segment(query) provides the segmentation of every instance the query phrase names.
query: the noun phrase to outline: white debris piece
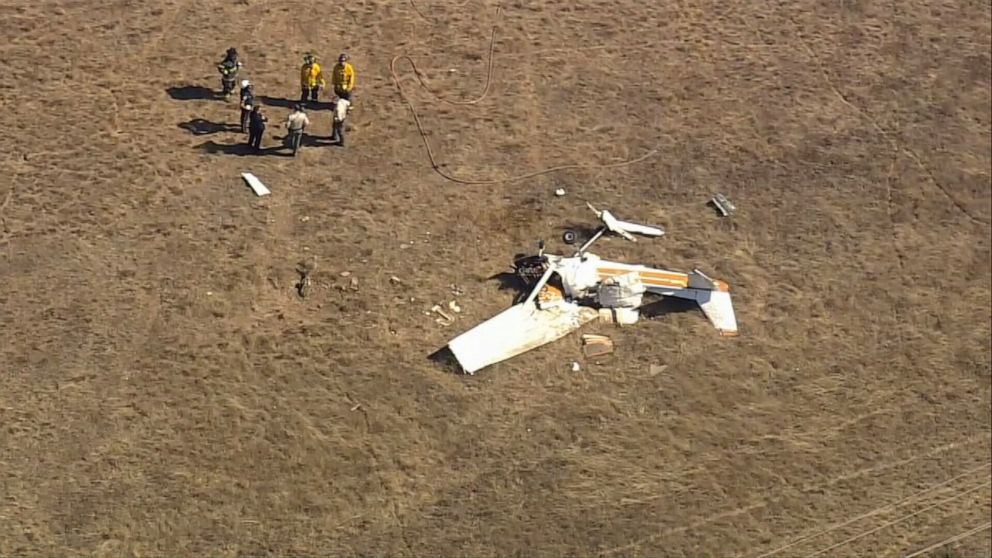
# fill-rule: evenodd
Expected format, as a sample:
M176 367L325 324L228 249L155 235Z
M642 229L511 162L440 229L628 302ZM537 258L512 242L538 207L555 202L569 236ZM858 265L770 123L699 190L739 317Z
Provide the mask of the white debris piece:
M441 325L447 326L450 325L454 322L453 318L443 311L440 305L434 305L430 310L440 316L434 320Z
M725 217L729 216L736 211L736 206L726 198L723 194L717 193L711 198L710 203Z
M571 368L572 373L573 372L579 372L581 368L579 363L573 361Z
M271 192L256 176L251 173L242 173L242 177L257 196L262 196L269 195Z
M563 188L560 188L555 190L555 195L559 197L564 196L566 192L565 191Z
M610 277L602 281L598 287L597 294L598 301L601 306L608 308L635 308L641 305L642 299L646 289L637 272L632 272L621 275Z

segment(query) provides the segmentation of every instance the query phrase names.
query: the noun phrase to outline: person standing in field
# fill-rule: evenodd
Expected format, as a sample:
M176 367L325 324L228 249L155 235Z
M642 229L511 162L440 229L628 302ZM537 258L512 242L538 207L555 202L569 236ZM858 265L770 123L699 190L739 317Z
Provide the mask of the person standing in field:
M289 115L286 122L286 126L288 131L287 137L287 141L292 150L293 156L297 155L305 129L310 123L302 104L297 104L293 113Z
M315 102L318 100L319 90L325 86L325 81L323 77L321 68L317 61L316 57L308 52L304 57L304 63L301 68L301 97L300 102L302 103L308 100Z
M248 133L251 112L255 103L254 94L254 87L249 83L242 89L241 96L241 133ZM247 83L246 79L243 83Z
M259 151L262 137L266 127L267 117L261 111L259 105L253 105L250 112L248 125L249 133L248 143L255 151Z
M341 147L345 146L345 120L350 109L350 103L347 99L341 98L334 100L332 122L332 131L331 140Z
M353 66L348 62L349 57L346 53L342 53L338 58L338 63L334 66L332 74L332 83L335 95L340 98L352 102L352 95L355 85L355 72Z
M237 51L233 46L226 51L224 60L218 64L217 68L221 75L222 93L227 100L234 91L237 75L242 65Z

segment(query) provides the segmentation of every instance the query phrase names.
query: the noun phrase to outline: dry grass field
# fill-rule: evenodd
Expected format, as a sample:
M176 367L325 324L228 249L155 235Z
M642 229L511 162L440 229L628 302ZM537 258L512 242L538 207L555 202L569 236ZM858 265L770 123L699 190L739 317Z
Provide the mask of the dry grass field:
M508 0L497 15L497 0L359 2L175 0L0 0L0 555L279 555L900 556L963 534L938 552L990 556L990 519L992 442L990 108L990 4L986 1L795 0L790 2L591 0ZM615 339L618 352L602 364L582 360L577 335L466 377L426 358L450 338L509 305L514 295L491 278L543 237L556 252L565 226L591 223L585 201L669 231L660 241L602 240L595 252L612 259L704 271L731 284L741 330L739 339L721 339L699 312L680 312L630 327L588 326ZM314 50L328 71L339 51L351 53L359 83L345 150L328 144L330 112L313 110L313 136L295 160L274 148L257 157L241 148L236 101L218 100L216 64L227 47L237 46L271 120L263 146L276 147L304 51ZM479 184L455 183L434 172L403 92L418 113L442 172ZM424 311L454 299L464 308L451 327L440 326ZM730 222L704 203L719 190L740 208ZM258 199L239 179L246 170L259 176L274 193ZM308 297L296 294L299 264L313 266ZM599 168L649 154L635 165ZM564 170L515 179L564 164Z

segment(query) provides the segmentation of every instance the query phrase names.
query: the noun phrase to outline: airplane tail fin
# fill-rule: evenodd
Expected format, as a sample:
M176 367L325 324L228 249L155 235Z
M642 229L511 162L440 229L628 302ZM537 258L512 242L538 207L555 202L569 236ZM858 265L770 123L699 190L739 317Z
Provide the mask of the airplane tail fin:
M722 336L733 337L738 335L738 330L736 318L728 285L722 281L713 279L698 270L686 274L685 287L663 287L648 289L659 294L690 300L695 300L707 318Z
M721 335L730 337L739 335L736 319L728 284L722 281L712 279L699 270L694 270L688 276L688 290L694 291L695 298L704 314Z
M730 295L728 291L699 291L697 294L697 301L705 315L722 336L733 337L738 335L736 319Z

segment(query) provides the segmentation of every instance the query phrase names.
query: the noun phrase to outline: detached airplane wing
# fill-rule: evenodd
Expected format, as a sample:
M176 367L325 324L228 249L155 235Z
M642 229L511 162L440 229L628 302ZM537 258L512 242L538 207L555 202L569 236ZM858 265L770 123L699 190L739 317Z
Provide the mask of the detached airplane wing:
M471 374L485 367L508 359L557 340L597 318L598 310L569 303L565 303L549 308L539 310L532 302L513 306L450 341L447 345L465 372Z

